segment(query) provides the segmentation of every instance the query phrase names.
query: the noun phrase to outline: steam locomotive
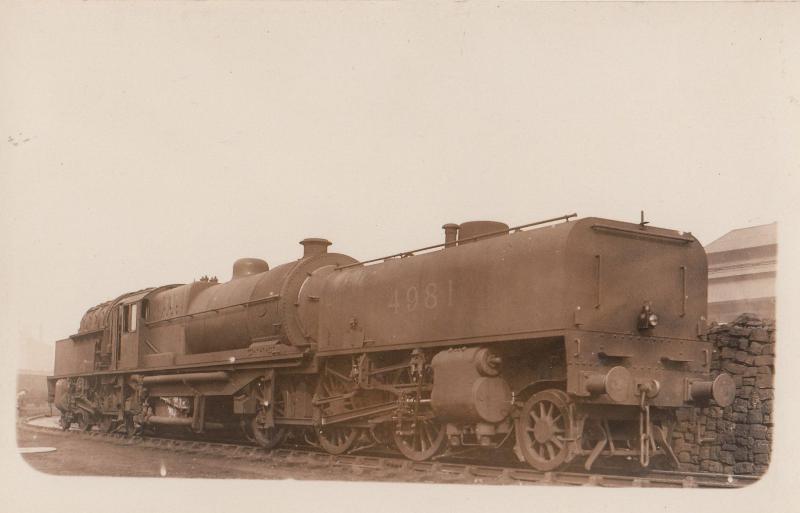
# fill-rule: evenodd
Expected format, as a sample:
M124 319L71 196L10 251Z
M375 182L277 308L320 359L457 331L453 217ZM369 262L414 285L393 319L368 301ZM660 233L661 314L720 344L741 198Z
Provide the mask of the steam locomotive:
M48 378L50 399L61 413L61 426L139 433L145 430L182 430L200 434L216 430L239 430L265 448L275 448L289 436L312 443L335 455L373 444L391 447L417 462L466 449L513 450L520 460L541 471L561 468L577 458L589 470L598 458L625 456L647 466L654 455L674 458L670 444L670 429L676 408L708 403L731 404L735 392L732 378L723 373L712 379L710 366L712 347L706 340L707 266L704 249L690 233L598 218L573 219L570 215L515 227L489 220L444 225L445 241L439 244L363 262L328 250L329 240L304 238L302 258L270 269L266 261L248 257L235 261L230 282L204 278L185 285L167 285L125 294L87 310L76 334L57 342L54 375Z

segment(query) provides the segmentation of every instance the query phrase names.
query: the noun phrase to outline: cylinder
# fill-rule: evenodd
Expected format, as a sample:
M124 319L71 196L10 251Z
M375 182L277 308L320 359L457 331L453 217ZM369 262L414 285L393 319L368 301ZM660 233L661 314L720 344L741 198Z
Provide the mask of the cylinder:
M434 372L434 384L431 396L431 405L435 413L445 419L454 421L498 423L507 417L513 407L511 390L505 379L499 376L501 359L488 348L470 347L443 351L434 356L431 362Z
M65 379L58 379L55 385L54 396L54 403L57 409L62 412L69 411L69 402L70 398L69 387L69 382Z

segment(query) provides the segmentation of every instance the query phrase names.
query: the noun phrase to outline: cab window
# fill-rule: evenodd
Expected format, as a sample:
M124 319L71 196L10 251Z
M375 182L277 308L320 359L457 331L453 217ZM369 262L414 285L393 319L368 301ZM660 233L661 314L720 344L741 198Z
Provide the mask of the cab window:
M123 309L123 313L124 329L125 332L135 332L137 328L138 320L137 309L138 311L137 304L133 304L129 305L125 305Z

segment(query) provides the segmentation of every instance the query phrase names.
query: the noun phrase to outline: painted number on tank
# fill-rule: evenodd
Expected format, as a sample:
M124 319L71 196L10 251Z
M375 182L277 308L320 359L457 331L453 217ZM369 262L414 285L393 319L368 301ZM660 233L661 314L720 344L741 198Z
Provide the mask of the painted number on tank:
M435 282L430 282L419 288L416 286L411 286L402 291L396 288L393 292L391 301L388 306L391 309L396 313L403 311L412 312L416 310L420 305L426 309L436 309L444 299L446 306L452 306L453 302L453 285L452 280L448 280L445 293L440 292L440 286ZM447 297L442 298L443 295Z

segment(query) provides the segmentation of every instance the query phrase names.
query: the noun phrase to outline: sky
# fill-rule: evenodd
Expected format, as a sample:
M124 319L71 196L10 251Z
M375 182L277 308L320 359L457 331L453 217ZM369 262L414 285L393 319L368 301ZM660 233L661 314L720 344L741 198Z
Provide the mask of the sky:
M790 219L800 153L797 11L785 5L556 4L198 3L8 3L0 24L0 202L2 337L4 347L28 346L18 359L20 367L48 368L51 342L75 333L84 310L127 291L215 275L227 281L235 258L264 257L272 266L300 257L303 237L324 237L334 242L331 250L366 259L442 241L442 224L489 218L514 225L570 213L638 222L640 209L652 224L692 232L705 244L736 228L778 221Z

